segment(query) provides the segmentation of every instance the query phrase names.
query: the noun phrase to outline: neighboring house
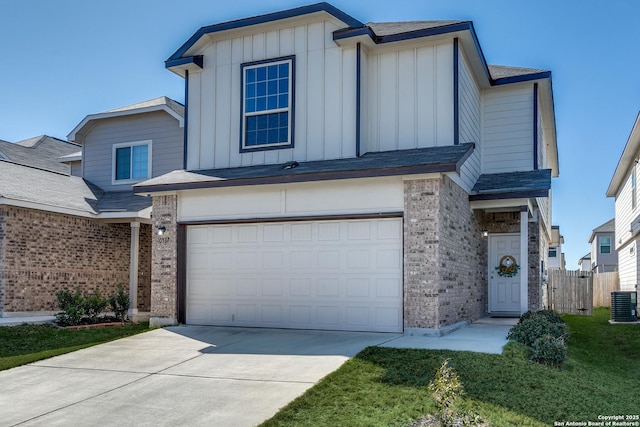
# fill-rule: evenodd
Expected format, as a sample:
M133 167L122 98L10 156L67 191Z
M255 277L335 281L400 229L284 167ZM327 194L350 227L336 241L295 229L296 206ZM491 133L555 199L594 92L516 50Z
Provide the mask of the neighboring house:
M151 293L151 198L134 195L131 184L168 172L182 165L184 107L164 96L147 102L88 116L68 135L73 144L55 140L56 144L71 146L67 151L34 151L19 164L0 159L0 253L0 317L52 314L58 311L55 292L60 289L98 290L104 296L114 293L119 284L130 290L131 316L149 312ZM12 156L12 152L2 145L6 157Z
M589 253L584 256L578 261L579 269L579 271L591 271L591 254Z
M548 250L548 262L547 267L550 269L565 269L565 255L562 251L562 244L564 244L564 237L560 233L559 226L551 226L551 239Z
M640 243L640 208L638 204L638 190L636 186L639 170L638 163L640 159L640 113L635 121L606 193L607 197L615 197L615 243L611 246L618 254L618 268L620 284L620 290L625 291L637 290L640 279L640 257L638 253L638 243Z
M135 192L153 197L153 226L167 232L153 239L151 322L157 325L178 323L320 329L438 333L461 322L477 319L489 313L514 316L541 307L541 274L551 237L551 178L558 175L558 168L551 72L543 70L487 65L471 21L432 21L365 24L326 3L202 27L165 62L167 68L185 79L188 118L184 169L134 185Z
M618 254L614 246L615 242L615 218L614 218L592 230L589 241L591 248L591 266L590 270L596 273L610 272L617 271L618 267Z
M81 150L80 145L48 136L44 135L13 143L0 140L0 160L7 160L19 164L26 165L49 171L70 174L70 166L57 160L60 158L73 155Z

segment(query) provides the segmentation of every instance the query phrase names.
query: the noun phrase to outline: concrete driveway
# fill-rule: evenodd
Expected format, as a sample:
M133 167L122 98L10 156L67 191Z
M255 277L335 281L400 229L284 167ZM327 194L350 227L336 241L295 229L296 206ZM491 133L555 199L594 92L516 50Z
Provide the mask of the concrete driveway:
M0 372L0 424L4 426L70 426L119 425L142 426L248 426L258 424L274 415L277 411L365 347L382 344L402 336L397 334L225 328L182 326L161 329Z

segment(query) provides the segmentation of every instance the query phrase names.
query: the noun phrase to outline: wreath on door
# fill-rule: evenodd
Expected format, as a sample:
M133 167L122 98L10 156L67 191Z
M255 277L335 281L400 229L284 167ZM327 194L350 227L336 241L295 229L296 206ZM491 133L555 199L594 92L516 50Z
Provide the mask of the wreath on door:
M518 274L520 267L516 262L516 260L513 256L509 255L505 255L500 259L499 264L495 269L500 277L512 277Z

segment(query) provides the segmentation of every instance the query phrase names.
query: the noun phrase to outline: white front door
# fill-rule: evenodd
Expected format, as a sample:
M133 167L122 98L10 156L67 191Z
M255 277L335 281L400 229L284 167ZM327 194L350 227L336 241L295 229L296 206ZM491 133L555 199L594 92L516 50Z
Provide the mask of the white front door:
M520 255L520 234L497 234L490 236L489 245L489 312L494 313L520 313L520 275L519 268L517 274L510 275L508 268L503 268L508 266L514 261L521 268ZM502 264L502 274L496 268Z

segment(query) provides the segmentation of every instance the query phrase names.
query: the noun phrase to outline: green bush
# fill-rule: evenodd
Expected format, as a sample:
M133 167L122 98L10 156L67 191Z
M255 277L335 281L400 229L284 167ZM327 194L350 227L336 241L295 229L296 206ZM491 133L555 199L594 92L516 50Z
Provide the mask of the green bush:
M105 310L108 303L107 299L101 296L98 290L96 290L91 294L84 294L84 301L85 313L91 323L98 323L99 319L98 318Z
M62 312L58 313L56 316L58 323L65 325L78 325L84 316L85 314L85 297L80 293L80 289L76 288L75 292L73 293L68 290L59 290L56 294L58 305Z
M118 285L118 289L117 293L109 298L109 304L114 314L118 320L124 322L126 319L127 313L130 305L130 301L128 293L124 289L122 285Z
M557 312L553 310L540 310L538 311L528 311L522 315L519 321L520 322L530 318L535 317L535 318L540 317L544 318L553 323L565 323L564 319L562 319L561 315Z
M559 366L564 364L567 358L567 346L563 338L557 338L550 335L544 335L534 341L533 345L531 346L532 352L531 360L543 364L553 366Z
M529 347L531 347L536 340L546 335L550 335L555 338L561 338L566 342L568 339L568 328L565 322L560 317L560 322L549 320L555 318L548 314L548 310L543 312L537 312L527 315L527 313L520 319L519 323L512 327L507 335L507 339L513 340Z
M567 347L567 342L569 337L568 328L565 322L558 313L550 310L543 310L535 312L527 312L520 319L518 323L510 329L507 338L528 347L531 351L531 360L542 364L554 366L560 366L566 361Z
M72 326L77 325L84 321L84 323L99 323L101 315L105 312L107 305L111 305L113 311L117 319L123 322L126 320L126 315L129 308L129 298L122 285L118 285L118 290L116 294L108 298L103 298L99 291L81 293L79 287L73 292L65 289L55 292L61 312L56 315L57 321L61 326Z

